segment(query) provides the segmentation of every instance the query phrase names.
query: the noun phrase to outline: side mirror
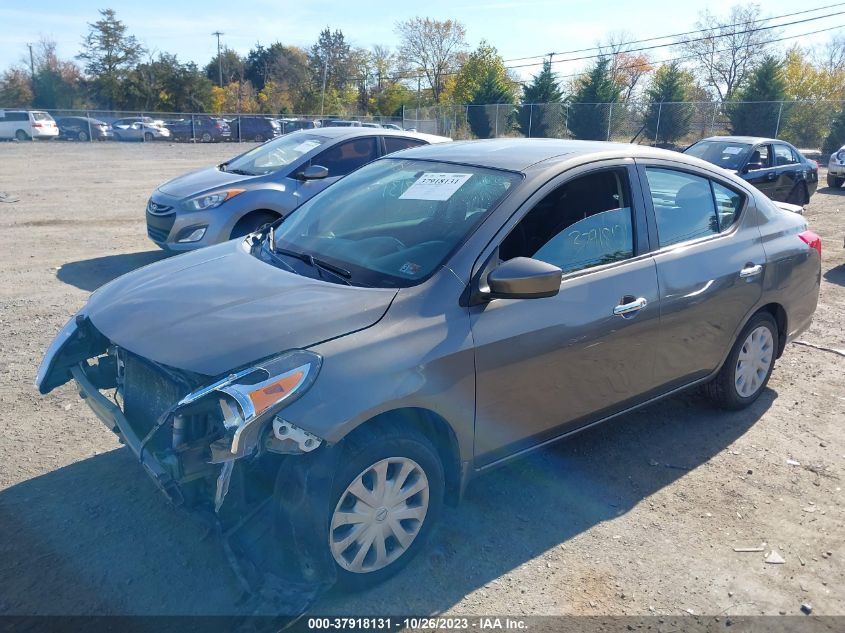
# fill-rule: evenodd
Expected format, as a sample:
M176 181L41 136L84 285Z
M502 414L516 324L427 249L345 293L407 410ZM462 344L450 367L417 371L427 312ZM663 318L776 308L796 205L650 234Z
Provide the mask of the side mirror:
M562 270L558 267L551 264L534 259L523 257L518 257L502 263L488 274L489 298L514 299L527 299L549 297L557 295L560 289Z
M310 165L299 173L299 177L303 180L315 180L327 178L329 174L328 168L320 165Z

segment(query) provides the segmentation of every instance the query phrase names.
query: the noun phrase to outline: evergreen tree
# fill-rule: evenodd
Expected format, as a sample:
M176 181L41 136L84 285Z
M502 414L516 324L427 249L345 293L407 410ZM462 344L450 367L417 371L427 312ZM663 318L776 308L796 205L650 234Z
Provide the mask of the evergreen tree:
M485 74L473 96L468 108L467 117L471 130L477 138L489 138L507 131L511 124L511 105L514 100L514 96L509 85L503 81L494 68L490 68Z
M99 10L102 19L89 24L89 32L83 41L83 49L77 57L85 62L85 71L92 77L94 92L110 109L122 104L123 88L122 84L134 64L138 62L144 52L144 48L133 35L127 35L127 27L123 22L117 19L115 11L111 9Z
M608 126L612 125L611 106L619 101L620 89L612 79L609 70L610 59L604 57L598 59L588 74L582 79L578 88L571 100L568 115L568 128L575 138L591 140L605 140L608 136Z
M786 86L780 61L768 55L753 72L746 86L735 93L735 99L727 104L726 108L731 124L731 132L736 135L761 136L774 136L778 128L778 119L782 114L780 103L786 98ZM784 127L782 119L779 127Z
M832 122L830 131L824 142L822 150L822 154L831 154L839 150L845 143L845 107L843 107L836 116Z
M551 62L546 60L540 73L534 77L531 83L523 86L522 105L519 109L517 119L520 132L527 137L558 137L562 129L562 114L560 105L563 95L551 69Z
M646 97L649 103L644 118L645 132L657 143L672 143L683 137L689 132L693 113L692 104L686 103L692 79L689 73L682 71L677 62L662 66L656 71L650 87L646 92Z

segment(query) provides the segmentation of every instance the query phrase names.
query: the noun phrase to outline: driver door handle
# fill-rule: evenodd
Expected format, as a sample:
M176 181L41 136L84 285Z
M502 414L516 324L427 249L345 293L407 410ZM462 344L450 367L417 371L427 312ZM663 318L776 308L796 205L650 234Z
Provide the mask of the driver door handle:
M763 268L762 265L751 265L749 264L741 270L739 274L740 278L750 278L760 274Z
M648 303L645 297L641 297L631 302L617 305L613 309L613 314L617 316L623 316L635 313L643 309Z

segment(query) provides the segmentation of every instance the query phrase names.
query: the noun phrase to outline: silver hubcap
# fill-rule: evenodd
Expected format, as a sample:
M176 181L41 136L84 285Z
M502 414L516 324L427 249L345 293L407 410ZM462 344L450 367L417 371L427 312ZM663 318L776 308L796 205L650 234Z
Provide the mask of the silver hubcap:
M410 547L423 525L429 504L429 484L423 469L410 458L396 457L382 460L369 467L352 481L341 496L332 515L329 540L332 554L338 565L352 573L369 573L383 568L395 561Z
M767 327L761 326L754 329L745 340L739 354L735 371L735 384L737 392L740 396L746 398L751 396L759 390L767 375L773 359L773 336Z

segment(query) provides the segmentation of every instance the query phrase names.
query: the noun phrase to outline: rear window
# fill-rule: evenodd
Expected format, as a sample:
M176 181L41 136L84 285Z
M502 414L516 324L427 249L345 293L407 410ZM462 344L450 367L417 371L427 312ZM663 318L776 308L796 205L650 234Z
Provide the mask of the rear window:
M33 121L53 121L52 116L45 112L40 112L36 111L31 113Z

